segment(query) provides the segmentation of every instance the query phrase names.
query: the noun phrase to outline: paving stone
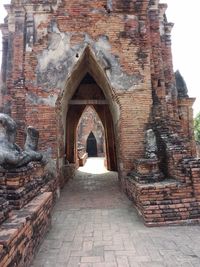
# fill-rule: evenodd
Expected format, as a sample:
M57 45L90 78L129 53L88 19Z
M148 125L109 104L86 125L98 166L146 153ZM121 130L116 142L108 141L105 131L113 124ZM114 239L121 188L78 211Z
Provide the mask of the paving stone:
M52 227L46 238L40 248L32 267L81 267L120 267L143 267L147 266L154 267L160 266L173 267L181 267L200 266L200 228L198 225L194 226L184 226L153 228L149 228L145 227L141 219L137 214L131 203L119 189L118 185L117 174L110 172L103 176L94 175L87 178L87 174L78 172L75 178L62 190L61 197L56 204L53 213ZM88 181L94 178L97 182L95 192L89 191L84 186ZM100 204L98 195L102 190L102 186L105 191L103 195L105 201ZM89 202L87 196L93 199ZM109 199L108 203L106 200L107 196ZM63 221L60 220L60 215Z
M158 263L160 262L149 261L151 262L144 262L140 263L140 266L147 267L166 267L166 263L162 262Z
M118 267L116 263L114 262L109 262L107 263L95 263L94 262L93 267Z
M93 248L93 255L95 256L99 256L103 258L104 256L104 246L97 246Z
M84 241L83 244L83 250L86 251L92 250L93 246L93 242L91 241Z
M105 251L104 254L104 258L105 262L115 262L116 260L115 253L112 251Z
M80 257L73 257L71 256L68 262L67 266L70 267L76 267L80 266L81 262L80 264Z
M125 256L117 256L116 258L118 266L119 267L129 267L129 265L128 258Z
M101 257L97 256L92 256L88 257L81 257L81 262L90 263L101 262L102 261Z

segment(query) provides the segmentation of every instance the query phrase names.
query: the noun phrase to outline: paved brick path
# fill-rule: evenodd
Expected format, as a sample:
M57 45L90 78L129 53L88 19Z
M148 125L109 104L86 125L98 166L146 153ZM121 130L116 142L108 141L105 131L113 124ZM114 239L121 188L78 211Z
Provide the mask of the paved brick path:
M52 227L45 239L37 255L32 267L120 267L133 267L138 266L147 267L170 266L181 266L185 267L194 266L200 267L200 226L165 227L159 228L149 228L145 227L136 212L131 203L121 191L120 192L116 173L108 172L102 174L98 174L99 171L92 162L92 166L95 170L97 174L89 174L87 168L82 168L82 172L78 171L75 179L70 181L62 192L61 196L54 209Z

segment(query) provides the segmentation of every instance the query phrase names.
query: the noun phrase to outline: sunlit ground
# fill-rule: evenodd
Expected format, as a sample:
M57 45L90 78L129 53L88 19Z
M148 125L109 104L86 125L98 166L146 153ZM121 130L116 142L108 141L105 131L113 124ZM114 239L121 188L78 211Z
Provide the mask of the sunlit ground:
M86 163L83 167L79 167L78 171L79 170L81 172L95 174L101 174L106 173L109 171L105 168L104 163L104 159L106 158L100 157L91 157L87 159Z

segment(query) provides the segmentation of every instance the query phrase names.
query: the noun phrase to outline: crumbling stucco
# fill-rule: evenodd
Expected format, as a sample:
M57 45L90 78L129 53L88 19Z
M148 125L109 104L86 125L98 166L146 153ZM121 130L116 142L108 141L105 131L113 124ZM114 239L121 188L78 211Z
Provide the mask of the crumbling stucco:
M62 90L65 84L66 78L71 71L73 67L84 50L89 45L95 55L97 60L101 66L104 70L112 86L116 90L134 90L141 80L142 78L140 75L136 74L129 75L121 69L118 57L111 53L111 46L107 36L101 36L96 42L92 40L88 34L84 34L84 41L78 45L72 46L70 44L70 40L74 33L61 33L55 25L52 28L52 33L49 34L49 41L48 48L43 51L42 53L37 56L38 58L37 75L38 83L43 86L44 90L47 90L54 87Z
M38 96L37 95L32 93L28 93L26 97L26 100L30 103L34 105L46 105L51 107L55 107L56 99L57 101L57 95L53 95L53 94L50 95L46 98Z

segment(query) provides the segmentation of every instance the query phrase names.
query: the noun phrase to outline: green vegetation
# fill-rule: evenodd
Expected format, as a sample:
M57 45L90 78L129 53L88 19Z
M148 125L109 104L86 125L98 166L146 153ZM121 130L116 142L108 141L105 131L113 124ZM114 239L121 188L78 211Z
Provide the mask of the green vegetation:
M196 116L194 120L194 127L195 137L196 141L200 142L200 111Z

